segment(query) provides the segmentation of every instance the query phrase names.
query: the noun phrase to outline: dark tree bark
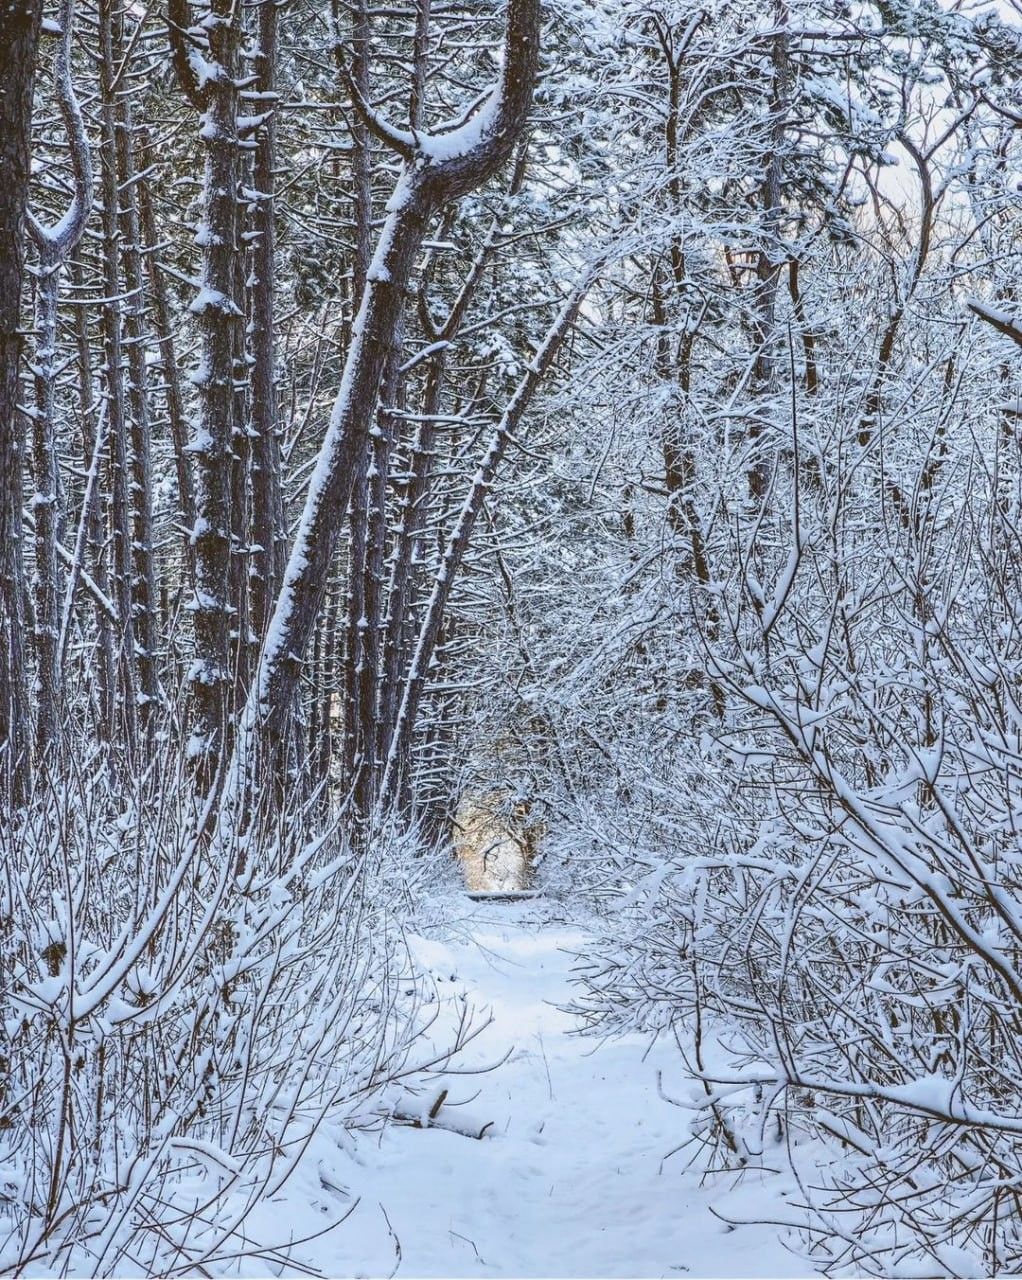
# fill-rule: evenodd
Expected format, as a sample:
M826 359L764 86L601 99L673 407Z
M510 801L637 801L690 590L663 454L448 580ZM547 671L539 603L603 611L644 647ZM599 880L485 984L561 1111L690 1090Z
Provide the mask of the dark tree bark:
M0 805L16 805L25 799L30 783L28 686L23 643L24 621L24 582L21 542L24 430L18 409L19 373L22 340L20 322L25 253L26 212L30 164L32 104L41 21L41 0L5 0L0 9L0 255Z
M104 539L104 501L98 481L107 449L107 418L93 399L92 361L87 308L75 307L75 333L78 367L78 390L82 429L82 461L92 481L85 494L81 517L85 544L80 561L76 553L69 586L69 602L73 600L75 570L86 559L97 587L104 597L108 597L109 587ZM108 744L113 740L116 696L116 672L112 621L98 600L95 605L97 664L97 687L95 691L95 714L99 740ZM80 291L82 282L81 264L77 261L72 264L72 279ZM65 605L64 642L66 648L69 610Z
M36 660L36 753L41 759L56 747L63 727L63 667L59 644L61 582L58 567L58 544L61 519L55 412L58 307L61 277L70 256L82 236L92 206L93 190L91 156L71 78L70 56L74 11L73 0L63 0L60 10L60 29L53 69L54 92L67 134L73 171L73 192L67 212L50 227L41 223L29 212L28 225L38 253L36 300L36 343L33 371L35 402L32 424L34 491L32 504L35 532L35 566L33 579L35 606L34 636Z
M414 565L416 549L421 545L426 523L426 514L433 470L434 444L446 363L443 348L429 360L421 402L421 413L410 448L406 474L401 483L398 495L398 519L390 568L382 672L379 755L384 761L389 750L399 703L402 682L410 657L410 644L413 637L409 623L415 582Z
M367 436L356 451L348 514L348 565L345 613L343 685L343 766L346 785L356 787L356 809L364 792L367 766L360 698L366 675L366 634L369 624L365 611L365 564L368 542L369 495L368 490L370 442ZM371 139L365 121L356 114L352 124L352 207L355 230L355 250L352 268L353 298L362 297L372 254ZM357 0L353 7L351 80L362 102L370 99L369 51L370 27L365 0ZM338 47L338 64L342 80L346 74L342 55Z
M798 323L802 342L805 367L805 384L807 395L815 396L819 389L819 373L816 354L817 334L807 318L799 281L799 261L793 257L789 262L789 291L795 316Z
M979 318L993 327L996 331L1009 338L1022 348L1022 323L991 306L976 299L971 299L966 302L967 307Z
M114 10L112 0L99 0L100 87L103 134L101 154L103 221L103 267L104 299L101 310L104 341L105 391L109 441L109 481L111 536L111 582L118 620L116 640L118 677L117 721L112 730L129 764L138 756L138 692L132 583L133 575L130 488L131 480L124 368L124 342L118 206L116 68L113 41Z
M251 357L251 497L250 612L252 633L260 643L266 629L286 557L284 521L280 485L280 458L276 374L276 339L274 319L275 278L275 228L274 169L276 161L275 81L278 37L278 0L259 0L257 27L257 51L254 61L255 83L247 97L264 118L258 129L253 162L253 187L251 275L249 338Z
M402 349L399 337L383 382L383 399L369 445L369 466L366 491L367 504L362 575L362 615L359 621L360 643L356 695L356 730L358 761L353 793L356 813L363 818L369 817L376 799L380 765L379 750L380 722L378 696L380 687L383 613L383 580L386 545L386 494L390 455L395 429L393 413L399 395L400 375L397 365L397 353Z
M161 697L158 662L160 624L157 599L153 539L150 397L146 364L146 275L142 260L142 236L137 163L135 155L136 133L129 95L120 92L117 113L117 165L119 188L120 249L125 289L124 322L124 343L128 374L127 396L131 476L129 505L132 536L132 603L138 679L139 725L145 741L151 744ZM122 57L121 18L117 14L113 48L119 64Z
M365 565L368 515L368 446L363 446L354 458L350 500L347 513L348 535L348 556L345 610L343 691L343 766L345 779L353 780L362 766L363 756L359 710L359 696L364 664L364 631L368 624L364 614Z
M174 64L183 92L204 117L201 135L205 150L204 208L199 240L202 253L201 289L191 305L200 334L200 363L192 378L199 393L200 413L188 449L194 461L195 524L192 531L195 560L195 589L191 604L196 649L190 675L193 724L189 753L198 777L210 780L227 746L233 685L232 630L237 631L238 611L232 596L233 567L239 547L231 546L236 514L232 497L236 397L235 378L243 313L237 298L239 140L237 126L239 101L237 55L240 27L238 8L228 0L212 0L209 22L191 30L188 0L171 0L168 10ZM189 42L207 41L202 82L198 78Z
M777 0L774 9L778 32L771 39L771 79L769 148L760 195L763 213L763 242L756 260L755 312L754 332L757 348L752 372L753 389L760 404L748 431L749 460L747 473L749 496L757 501L765 500L773 471L774 453L771 443L776 434L770 430L771 397L776 384L776 315L780 276L787 254L782 251L782 184L784 175L785 137L788 125L789 59L788 11L785 0Z
M687 542L691 558L678 555L673 564L676 579L693 579L705 588L710 582L710 572L702 524L693 493L696 477L696 460L692 442L687 437L686 412L690 403L693 350L699 327L699 317L694 325L686 314L676 344L672 345L670 321L677 312L677 300L686 286L688 274L684 237L672 236L666 264L655 263L650 282L651 319L657 328L655 371L665 386L675 388L667 403L671 405L661 435L665 487L668 497L667 522L679 546ZM666 66L668 82L668 110L664 128L665 156L672 211L680 215L683 208L683 166L681 155L683 124L681 108L685 71L685 59L701 20L698 14L688 22L678 42L670 29L658 27L658 38ZM716 634L719 619L712 600L708 601L705 621L708 638ZM723 714L723 694L718 684L709 683L717 714ZM632 536L634 520L626 505L623 521L627 537Z
M142 150L143 173L138 182L139 211L143 236L153 322L163 376L163 390L171 439L173 444L179 508L183 525L187 532L184 540L185 558L190 574L194 569L194 557L190 535L195 523L195 510L189 460L187 451L188 433L168 293L157 253L159 242L152 190L154 168L158 162L152 151L150 137Z
M249 294L246 281L247 254L242 247L246 237L245 206L239 198L237 206L237 251L234 256L234 277L232 295L241 313L231 327L233 347L232 372L233 403L231 421L230 462L230 554L228 573L228 598L230 605L228 643L232 682L226 710L223 742L228 746L231 732L230 716L235 707L243 704L258 652L258 639L252 631L249 587L252 534L252 514L250 496L252 449L250 430L250 360L247 342L247 323L240 323L248 314ZM239 148L237 158L237 181L239 193L252 187L251 142L242 142L239 128Z

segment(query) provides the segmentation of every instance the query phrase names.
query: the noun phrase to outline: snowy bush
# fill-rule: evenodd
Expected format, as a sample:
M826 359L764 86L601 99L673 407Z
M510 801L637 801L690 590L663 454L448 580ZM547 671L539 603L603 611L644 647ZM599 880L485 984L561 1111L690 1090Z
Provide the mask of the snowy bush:
M1017 1017L1022 991L1022 885L1018 830L1022 782L1022 644L1016 495L979 448L941 461L917 478L912 517L866 533L862 490L843 484L802 503L780 502L795 518L736 523L730 578L714 592L720 633L707 650L711 673L727 692L729 714L678 769L674 805L647 768L643 787L661 800L661 829L688 838L648 849L603 958L590 965L583 1008L603 1029L639 1026L675 1034L693 1088L677 1099L692 1110L692 1132L735 1168L772 1164L787 1154L800 1178L807 1247L816 1266L880 1275L978 1275L1017 1270L1022 1256L1022 1041Z
M97 771L83 770L72 784L40 791L18 822L1 831L0 947L4 960L0 990L0 1270L110 1274L222 1272L244 1256L279 1259L292 1244L284 1227L276 1239L253 1238L247 1226L254 1209L281 1188L322 1125L334 1131L371 1122L378 1091L404 1070L419 1024L405 963L373 887L373 857L352 852L329 826L310 839L300 813L290 812L232 839L229 858L211 864L191 790L169 761L161 760L142 784L121 786L115 799Z

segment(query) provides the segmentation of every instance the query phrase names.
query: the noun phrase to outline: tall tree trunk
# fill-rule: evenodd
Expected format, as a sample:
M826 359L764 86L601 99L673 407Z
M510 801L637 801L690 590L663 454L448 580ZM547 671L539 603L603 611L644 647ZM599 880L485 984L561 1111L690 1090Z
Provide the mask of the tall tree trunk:
M42 12L41 0L9 0L0 13L0 269L0 808L18 804L26 798L30 784L28 684L24 648L24 577L22 559L22 477L25 432L18 409L21 346L20 319L25 253L26 210L30 167L32 104Z
M59 486L54 409L59 279L63 263L55 243L40 243L36 293L36 342L33 362L34 410L32 421L32 466L34 490L30 505L34 524L34 566L32 580L34 601L35 701L35 750L41 760L56 747L63 716L62 666L58 652L60 585L57 552Z
M343 686L343 760L345 785L354 790L357 812L364 791L367 762L360 698L366 672L365 636L369 624L365 614L365 559L367 550L369 501L368 486L370 445L368 434L355 451L350 503L347 514L348 534L348 557L345 615ZM353 298L362 297L372 254L371 141L366 123L357 114L352 122L352 206L355 229L355 250L352 267ZM362 100L368 102L370 95L369 58L370 25L365 0L355 0L352 22L352 81Z
M251 362L251 499L252 505L249 597L252 630L258 643L264 636L286 556L284 520L280 484L280 459L276 372L276 338L274 321L275 279L275 224L274 169L276 162L276 70L278 35L278 0L260 0L258 7L256 54L253 60L255 82L249 95L258 111L266 114L257 134L253 165L253 187L250 312L249 335Z
M344 774L347 786L353 785L363 764L364 757L359 710L359 690L361 686L364 660L364 630L369 625L364 613L365 564L368 516L368 440L355 453L351 483L351 496L347 514L348 536L348 555L345 609L344 664L343 757Z
M249 420L250 398L249 392L250 362L247 340L247 324L239 323L232 326L233 351L232 374L233 398L230 457L230 533L229 598L231 606L231 624L229 632L229 651L233 680L228 702L227 716L237 706L243 704L258 651L258 639L252 631L249 594L252 515L250 499L251 457L252 452ZM242 247L246 241L245 204L238 200L236 233L238 249L234 257L233 297L247 317L250 299L246 282L247 254ZM253 179L249 152L240 144L237 159L237 190L250 190ZM225 728L224 742L228 742L230 727L229 718Z
M139 726L148 747L152 742L160 696L158 660L159 622L153 537L150 401L145 353L147 340L145 278L142 260L142 237L138 174L135 151L137 137L129 95L119 85L116 114L116 153L119 196L119 244L125 291L123 315L125 353L128 373L126 405L129 411L130 479L129 509L131 529L132 573L132 608L138 681ZM117 64L121 65L123 50L123 20L120 12L113 15L112 50Z
M390 748L404 678L407 672L414 629L411 605L415 583L415 560L425 532L433 471L434 446L446 372L447 351L476 292L498 239L501 224L495 219L481 245L442 324L433 316L426 291L428 279L423 280L419 294L418 319L429 344L425 357L427 364L419 417L402 477L396 486L396 522L389 568L385 616L382 622L382 656L380 682L377 754L382 767ZM527 147L520 146L509 194L516 195L524 178ZM481 383L475 398L481 396Z
M100 471L102 460L106 455L107 412L95 404L93 398L92 363L86 307L78 306L75 310L75 334L77 354L79 403L82 422L82 462L90 476ZM116 673L112 625L105 608L95 602L96 645L98 656L98 686L95 692L97 739L110 744L114 736L116 690ZM86 491L81 519L84 523L85 553L93 578L102 594L106 597L109 592L104 541L104 510L100 485L94 482ZM82 278L80 262L72 263L72 279L80 289ZM69 627L70 615L66 604L64 628Z
M401 379L397 364L402 342L399 335L383 383L383 399L371 437L367 493L368 503L363 571L361 647L357 695L357 720L361 765L354 792L355 810L362 818L369 818L377 797L381 761L379 755L380 723L378 697L380 686L383 619L383 575L386 550L386 496L390 454L396 425L393 412L397 404Z
M54 93L68 137L74 185L68 211L52 226L44 226L29 211L28 226L38 249L36 350L34 363L35 409L33 420L33 454L35 489L32 503L35 525L35 619L34 632L36 655L36 750L41 759L57 745L63 726L63 666L60 648L60 580L57 561L61 522L55 415L57 327L60 280L65 264L81 238L92 207L93 183L90 151L71 77L71 41L74 18L74 0L61 0L58 41L53 70Z
M118 209L116 67L113 42L114 0L99 0L100 83L103 133L101 154L103 215L103 264L104 298L102 306L106 404L109 429L110 510L112 551L111 578L118 619L117 651L118 691L116 738L130 762L137 758L138 692L132 582L133 574L130 505L130 470L125 389Z
M196 647L190 677L193 724L189 752L198 778L210 781L228 746L229 713L234 682L231 637L239 616L232 595L232 570L237 548L233 546L232 478L236 399L235 376L243 311L237 298L239 140L238 135L237 49L240 31L239 12L231 0L212 0L209 20L191 30L188 0L171 0L168 10L175 69L187 98L204 114L201 135L205 150L203 213L198 242L202 250L201 289L191 305L200 333L200 363L192 378L199 394L199 415L188 449L194 460L195 524L191 533L195 556L195 589L191 603ZM203 83L199 82L188 40L208 41Z
M152 191L153 182L152 171L157 162L152 150L151 134L142 153L143 172L137 184L140 215L155 333L163 376L163 389L174 456L179 509L183 525L187 531L184 541L185 562L190 576L194 576L194 554L190 535L195 523L195 508L187 447L188 433L168 295L157 252L159 241Z
M416 549L420 546L425 528L434 457L434 444L446 364L444 348L429 360L421 404L421 412L410 449L406 473L398 493L398 517L390 568L381 681L379 755L384 761L390 749L400 697L401 687L409 659L411 605L415 582L414 565Z
M781 233L785 136L787 128L789 81L789 36L787 31L788 13L786 0L776 0L775 19L779 29L771 42L771 81L769 147L761 190L763 214L763 243L757 256L754 330L757 347L752 378L757 403L754 409L755 416L747 435L750 453L747 474L749 496L760 502L765 498L772 474L774 458L770 443L777 433L769 429L776 375L776 312L781 270L788 255L782 252Z

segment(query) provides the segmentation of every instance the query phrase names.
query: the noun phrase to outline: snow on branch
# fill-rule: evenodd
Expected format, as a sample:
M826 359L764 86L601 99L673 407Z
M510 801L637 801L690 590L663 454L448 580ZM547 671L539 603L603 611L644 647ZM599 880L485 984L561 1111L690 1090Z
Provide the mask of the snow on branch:
M68 257L80 240L92 208L94 187L91 154L70 70L70 48L74 17L74 0L62 0L53 73L55 94L68 137L74 187L71 201L64 215L52 226L43 226L31 211L27 211L27 226L43 260L43 271L51 271Z
M500 77L492 87L476 99L462 116L430 132L398 129L377 112L366 99L341 53L338 60L354 109L369 132L403 158L439 181L446 197L461 194L489 178L504 161L521 127L531 102L538 58L540 5L534 0L509 0Z
M1022 347L1022 323L1014 316L1007 312L997 309L978 299L972 298L966 300L966 306L978 317Z

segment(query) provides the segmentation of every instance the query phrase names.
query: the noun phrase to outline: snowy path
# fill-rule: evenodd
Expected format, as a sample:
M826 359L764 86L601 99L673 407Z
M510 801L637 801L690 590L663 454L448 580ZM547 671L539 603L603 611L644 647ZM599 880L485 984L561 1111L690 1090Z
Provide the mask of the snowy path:
M735 1193L729 1181L705 1187L683 1157L663 1160L685 1132L686 1114L658 1097L656 1071L677 1085L678 1060L665 1049L644 1059L639 1038L604 1044L570 1034L575 1020L555 1007L568 999L572 954L587 941L580 929L544 919L544 904L466 904L463 920L451 923L458 941L415 938L413 952L455 1006L461 998L492 1011L493 1022L460 1060L473 1065L509 1058L487 1074L442 1076L424 1104L447 1086L450 1104L479 1095L462 1107L445 1105L443 1113L468 1128L494 1122L482 1141L437 1128L389 1125L377 1145L360 1145L357 1167L340 1155L337 1171L327 1171L361 1198L349 1221L318 1243L317 1262L331 1276L400 1276L791 1276L808 1274L806 1265L782 1247L773 1228L758 1226L728 1228L709 1209L724 1202L740 1217L759 1202L767 1213L779 1211L780 1178L749 1180Z

